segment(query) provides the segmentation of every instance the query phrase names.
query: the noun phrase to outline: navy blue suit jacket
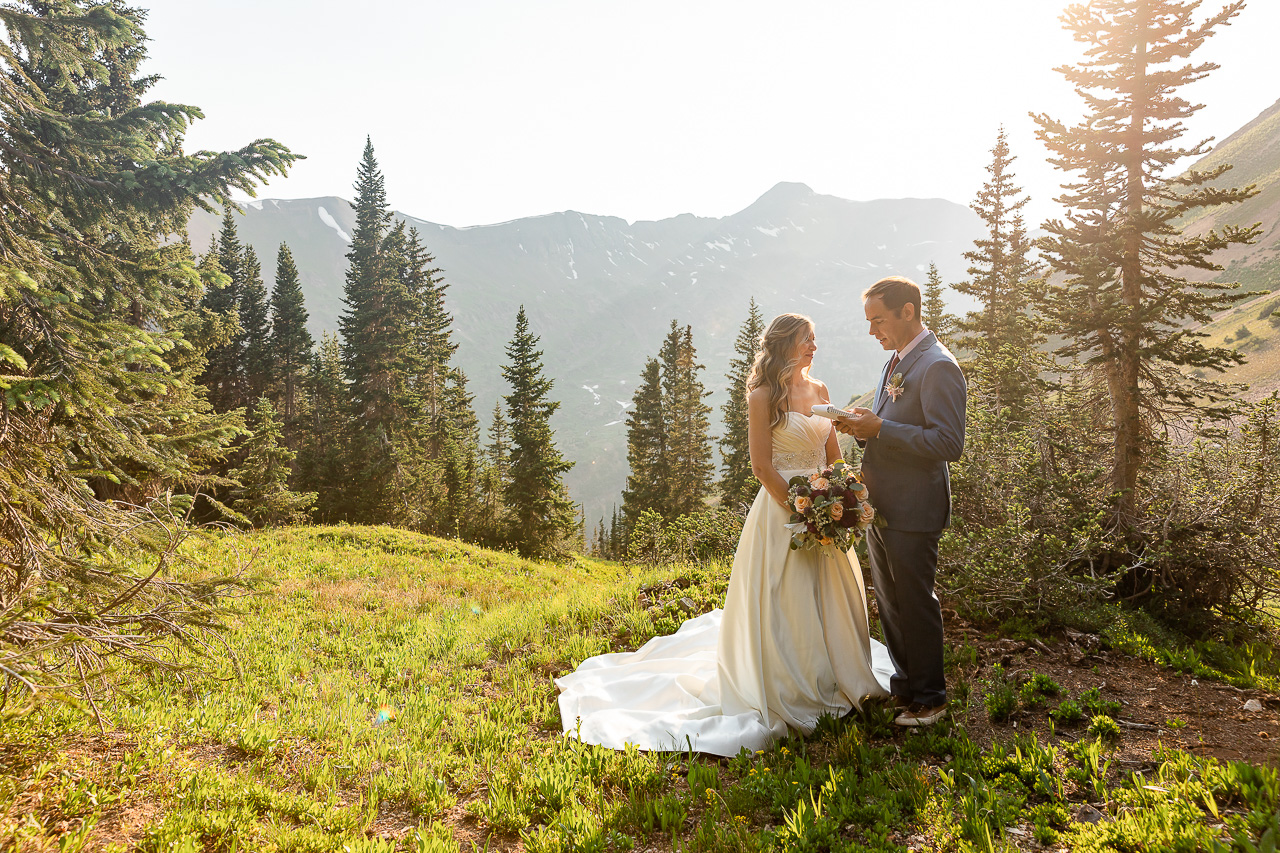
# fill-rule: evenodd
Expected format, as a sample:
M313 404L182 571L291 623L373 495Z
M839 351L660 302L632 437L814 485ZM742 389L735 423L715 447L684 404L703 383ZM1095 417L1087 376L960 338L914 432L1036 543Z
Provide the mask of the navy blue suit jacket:
M938 532L949 526L951 510L948 462L959 460L964 448L967 385L954 355L930 332L892 371L902 375L901 392L895 401L886 391L888 361L882 370L872 409L884 421L877 437L865 441L862 469L872 504L891 529L909 532Z

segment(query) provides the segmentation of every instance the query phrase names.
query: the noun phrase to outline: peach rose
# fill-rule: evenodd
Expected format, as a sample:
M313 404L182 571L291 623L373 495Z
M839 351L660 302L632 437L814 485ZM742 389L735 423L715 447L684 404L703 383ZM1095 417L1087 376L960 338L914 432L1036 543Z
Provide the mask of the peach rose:
M843 505L840 501L836 501L831 505L830 510L831 516L833 520L838 521L844 516L844 509Z
M869 523L874 519L875 513L873 506L870 503L862 502L859 507L860 515L860 520L864 523Z
M795 508L797 512L803 513L812 506L812 501L809 497L803 496L797 496L795 499Z
M823 477L819 476L815 479L811 480L811 485L814 490L826 490L829 486L829 481Z

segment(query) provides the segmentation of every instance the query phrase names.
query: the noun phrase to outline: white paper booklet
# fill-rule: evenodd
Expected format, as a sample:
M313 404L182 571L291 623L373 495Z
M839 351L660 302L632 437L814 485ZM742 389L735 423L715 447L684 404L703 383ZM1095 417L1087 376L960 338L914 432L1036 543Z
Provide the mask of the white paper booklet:
M838 408L831 404L827 403L814 405L812 408L812 415L820 415L834 420L842 418L854 418L855 416L853 412Z

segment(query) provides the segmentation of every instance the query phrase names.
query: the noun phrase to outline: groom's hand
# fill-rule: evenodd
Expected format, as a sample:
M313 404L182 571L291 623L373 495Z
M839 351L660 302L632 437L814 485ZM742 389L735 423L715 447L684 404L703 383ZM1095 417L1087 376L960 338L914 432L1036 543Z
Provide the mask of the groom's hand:
M850 433L862 442L878 436L883 421L869 409L857 407L853 409L854 417L849 420L842 419L841 423L850 427Z

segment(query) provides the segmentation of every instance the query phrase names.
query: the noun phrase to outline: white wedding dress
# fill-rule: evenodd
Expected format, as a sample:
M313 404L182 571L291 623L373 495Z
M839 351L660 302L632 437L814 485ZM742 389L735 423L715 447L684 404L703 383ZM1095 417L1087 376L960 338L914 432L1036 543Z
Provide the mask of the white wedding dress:
M584 741L620 749L629 743L646 750L703 752L723 756L762 749L792 728L808 734L823 714L843 715L867 695L886 695L893 668L886 647L870 638L863 581L856 555L829 548L790 551L789 514L761 488L746 519L734 559L724 607L685 622L675 634L653 638L636 652L603 655L584 660L575 672L556 680L563 731ZM784 478L814 472L823 465L830 420L791 412L772 432L774 466Z

